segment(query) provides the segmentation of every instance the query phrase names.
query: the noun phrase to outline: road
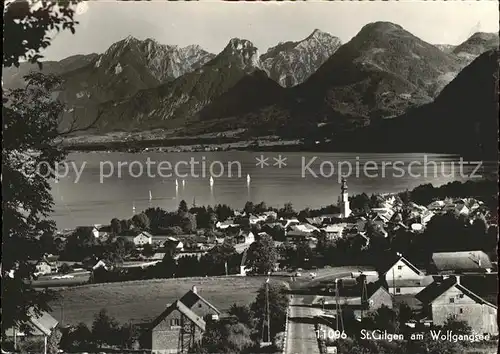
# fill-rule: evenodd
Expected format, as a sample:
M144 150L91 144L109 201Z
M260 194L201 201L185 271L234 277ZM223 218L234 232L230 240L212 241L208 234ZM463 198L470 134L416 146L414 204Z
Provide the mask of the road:
M304 295L293 295L289 309L289 321L288 328L286 354L318 354L320 353L317 339L314 327L314 316L319 314L322 310L309 306L314 296Z
M314 327L314 317L322 313L321 308L312 306L314 301L317 296L313 293L305 295L294 294L291 300L289 310L289 321L285 354L320 354L317 337ZM323 280L333 280L337 278L349 276L353 272L358 271L361 267L337 267L322 270L315 279L305 283L301 281L294 284L290 284L292 288L303 290L312 287L316 286Z

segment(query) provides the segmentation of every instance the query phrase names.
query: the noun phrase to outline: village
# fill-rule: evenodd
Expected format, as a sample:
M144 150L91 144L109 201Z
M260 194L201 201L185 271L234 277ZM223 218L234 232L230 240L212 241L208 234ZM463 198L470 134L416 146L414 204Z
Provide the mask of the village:
M400 333L428 331L447 324L451 320L465 322L469 331L490 340L498 337L496 287L498 266L496 255L496 219L484 201L474 198L436 198L424 206L411 201L411 193L349 197L347 181L343 180L340 186L340 196L336 204L319 210L306 210L296 213L291 204L279 209L267 208L263 202L255 205L248 201L243 210L237 211L225 206L188 208L183 200L177 212L170 213L154 209L136 215L130 220L114 220L108 225L85 226L55 236L51 241L44 258L33 262L36 276L31 282L36 288L45 289L93 283L104 283L159 278L175 278L177 282L190 282L191 277L251 277L265 274L269 279L287 284L287 295L290 305L286 311L285 338L278 346L278 352L333 352L336 338L332 334L379 330L368 318L382 309L408 309ZM148 323L136 324L143 331L135 346L153 353L183 353L201 340L209 322L230 317L200 295L197 282L193 280L191 289ZM49 312L33 316L32 324L40 338L46 340L59 322ZM25 334L11 330L6 333L18 344L22 342ZM436 233L455 232L439 241ZM295 317L309 317L310 323L294 321ZM262 336L261 341L272 343L274 338ZM79 254L79 260L67 259L72 255Z

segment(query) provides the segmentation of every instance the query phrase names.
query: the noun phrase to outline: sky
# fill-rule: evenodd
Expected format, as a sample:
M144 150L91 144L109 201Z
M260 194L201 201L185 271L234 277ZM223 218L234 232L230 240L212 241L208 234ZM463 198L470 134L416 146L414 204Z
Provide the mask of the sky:
M91 1L79 5L77 18L76 34L64 31L54 35L51 46L44 52L45 60L59 60L74 54L103 53L112 44L130 35L140 39L151 38L162 44L185 46L197 43L211 53L218 53L226 46L230 39L236 37L252 41L261 53L280 42L301 40L306 37L316 28L338 37L345 43L358 33L364 25L377 21L388 21L396 23L427 42L435 44L460 44L476 31L499 32L499 16L497 0L472 1L427 1L409 0L383 2L351 1L299 2L230 2L200 1L196 2L166 1L137 2Z

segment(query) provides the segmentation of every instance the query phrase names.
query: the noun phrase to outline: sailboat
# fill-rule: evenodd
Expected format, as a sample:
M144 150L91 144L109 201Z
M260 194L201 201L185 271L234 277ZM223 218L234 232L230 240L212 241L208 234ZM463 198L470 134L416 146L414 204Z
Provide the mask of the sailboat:
M210 186L213 186L214 184L214 180L212 176L210 176Z
M132 210L134 215L135 215L136 211L135 202L133 202Z
M247 184L250 184L251 180L250 176L248 173L246 179L247 177Z
M176 178L175 183L176 188L178 188L179 184L178 185L178 181Z
M182 186L185 187L185 181L183 178L182 182Z
M150 189L149 191L149 199L151 202L152 198L152 193Z

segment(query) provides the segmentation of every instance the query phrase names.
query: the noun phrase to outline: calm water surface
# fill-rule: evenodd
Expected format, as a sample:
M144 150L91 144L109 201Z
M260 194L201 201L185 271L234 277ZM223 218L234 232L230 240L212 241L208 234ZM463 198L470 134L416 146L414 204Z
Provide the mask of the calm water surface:
M276 152L262 152L268 164L262 168L255 165L262 153L246 152L166 153L158 152L129 153L71 153L67 160L69 164L83 170L79 181L72 167L67 176L52 184L52 190L55 202L53 217L59 229L70 228L77 226L108 223L113 218L131 218L134 209L138 213L150 207L159 207L173 211L184 198L190 206L193 202L199 205L227 204L235 208L242 208L247 200L255 202L265 201L268 206L280 207L287 202L292 202L296 210L319 207L336 203L339 193L339 171L345 175L351 172L347 179L350 194L365 193L387 193L411 189L423 183L431 183L436 186L456 180L462 181L475 178L470 176L475 169L475 164L465 165L460 169L458 156L429 154L373 154L327 153L280 153L286 166L273 166L280 154ZM482 174L495 168L495 163L484 163L482 168L475 174ZM214 174L212 187L210 183L210 165ZM162 168L158 173L158 164L163 161ZM193 168L189 164L191 158L195 164ZM225 173L219 177L222 165ZM150 161L149 174L147 168L148 157ZM101 178L101 169L106 177Z

